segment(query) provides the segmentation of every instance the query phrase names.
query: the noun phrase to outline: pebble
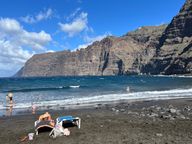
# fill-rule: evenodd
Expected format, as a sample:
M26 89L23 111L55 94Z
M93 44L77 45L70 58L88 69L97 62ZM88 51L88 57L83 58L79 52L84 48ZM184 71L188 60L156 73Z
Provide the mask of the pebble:
M171 105L169 105L169 108L173 108L173 106Z
M177 109L176 115L180 115L181 114L179 109L178 111Z
M175 118L174 117L170 117L170 120L175 120Z
M176 113L178 111L176 109L172 108L168 111L171 113Z
M191 110L189 106L186 106L184 109L184 110L189 111Z
M155 113L151 113L147 115L150 117L158 117L159 115Z
M123 109L120 109L121 112L125 112L127 110Z
M182 119L186 119L184 115L180 115L181 120Z
M161 115L160 118L166 119L170 119L171 117L171 115Z
M112 111L116 111L116 109L114 108L112 108Z
M114 111L117 113L120 111L118 110Z
M161 137L164 135L161 133L156 133L156 136Z
M145 114L140 114L141 117L145 117Z
M85 117L89 118L92 116L88 115Z
M157 112L158 111L161 110L161 107L156 107Z

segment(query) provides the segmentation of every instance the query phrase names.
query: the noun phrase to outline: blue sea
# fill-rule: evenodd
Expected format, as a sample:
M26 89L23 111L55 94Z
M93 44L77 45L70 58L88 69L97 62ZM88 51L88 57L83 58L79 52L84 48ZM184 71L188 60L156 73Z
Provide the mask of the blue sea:
M24 109L31 108L32 103L38 107L51 107L60 106L67 107L78 105L116 101L123 100L153 100L164 99L187 98L192 98L192 77L178 76L83 76L81 77L54 77L22 78L0 78L0 111L5 109L6 100L5 97L9 91L13 92L14 108L17 109Z

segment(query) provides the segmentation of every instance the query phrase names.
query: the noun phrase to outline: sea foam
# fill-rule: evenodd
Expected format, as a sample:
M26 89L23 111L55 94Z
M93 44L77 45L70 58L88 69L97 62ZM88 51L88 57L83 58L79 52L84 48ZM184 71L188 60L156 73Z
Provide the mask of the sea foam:
M58 100L44 101L34 102L33 104L37 106L38 107L52 107L50 106L57 107L69 107L73 105L79 105L99 103L105 102L109 102L123 100L128 100L126 101L133 100L158 100L169 99L188 98L192 98L192 88L188 89L176 89L161 91L152 91L134 92L121 93L113 94L97 95L93 96L81 97L75 98L75 97L63 100ZM13 107L16 108L20 108L22 109L31 107L31 103L18 103ZM2 105L0 105L0 109L5 109L6 107Z

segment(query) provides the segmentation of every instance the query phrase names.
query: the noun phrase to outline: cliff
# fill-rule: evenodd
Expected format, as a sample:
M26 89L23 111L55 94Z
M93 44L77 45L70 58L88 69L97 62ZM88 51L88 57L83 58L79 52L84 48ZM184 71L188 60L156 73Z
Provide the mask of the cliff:
M73 75L118 75L131 73L139 73L140 69L140 65L145 65L152 58L155 53L155 48L162 33L166 26L164 24L163 26L153 27L143 27L135 31L131 32L124 36L120 37L109 37L105 38L99 42L95 42L91 45L84 49L77 50L76 52L65 51L52 53L39 54L35 55L30 59L26 63L24 67L17 73L17 76L22 76L26 77L31 76L57 76L66 75L64 76Z
M158 74L192 74L192 0L187 0L183 7L181 9L178 15L175 16L165 30L162 35L159 41L159 45L157 47L155 56L153 57L149 63L143 67L141 71L145 73Z
M154 26L142 27L134 31L130 32L125 35L121 37L115 37L111 36L104 39L98 42L95 42L91 45L84 49L77 50L76 52L65 51L52 53L48 53L35 55L27 61L25 65L16 75L17 76L27 77L32 76L53 76L86 75L111 75L134 74L146 73L157 74L192 74L192 0L187 0L177 16L175 16L169 25Z

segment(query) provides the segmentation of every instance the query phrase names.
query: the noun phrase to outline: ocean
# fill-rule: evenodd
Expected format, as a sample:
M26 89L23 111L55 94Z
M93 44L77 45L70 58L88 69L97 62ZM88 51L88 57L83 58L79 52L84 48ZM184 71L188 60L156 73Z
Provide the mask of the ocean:
M19 78L0 78L0 111L5 109L6 101L5 96L10 90L14 94L13 98L14 102L14 109L30 109L33 104L39 107L51 107L60 106L67 107L78 105L116 101L123 100L153 100L164 99L187 98L192 98L192 77L178 76L146 76L142 75L140 76L90 76L68 77L49 77Z

